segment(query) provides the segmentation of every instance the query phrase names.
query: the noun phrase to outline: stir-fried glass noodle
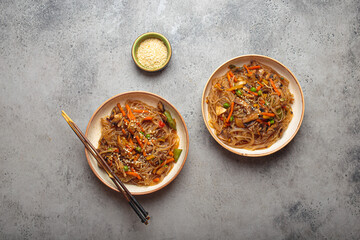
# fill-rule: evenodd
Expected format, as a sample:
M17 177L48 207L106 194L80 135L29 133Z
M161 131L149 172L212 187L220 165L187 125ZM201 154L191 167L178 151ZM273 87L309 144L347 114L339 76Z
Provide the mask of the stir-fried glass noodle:
M216 134L222 142L232 147L252 150L268 148L280 138L288 126L293 116L291 105L293 102L293 96L288 87L289 81L269 67L255 61L251 61L250 65L238 66L230 65L227 73L223 76L212 80L212 86L209 94L206 99L210 118L209 123L211 127L215 129Z
M127 100L123 107L118 103L112 110L110 116L101 119L102 133L99 143L98 150L111 168L123 182L139 185L154 185L162 181L165 176L169 173L178 159L182 150L178 149L179 143L179 138L176 131L176 121L172 117L170 113L164 109L164 106L160 101L157 107L150 106L138 100Z

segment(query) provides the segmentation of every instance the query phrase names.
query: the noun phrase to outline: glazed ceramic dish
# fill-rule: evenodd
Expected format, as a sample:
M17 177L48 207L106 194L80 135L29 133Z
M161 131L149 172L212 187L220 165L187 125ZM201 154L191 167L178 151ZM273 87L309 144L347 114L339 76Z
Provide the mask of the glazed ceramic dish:
M97 149L101 134L101 126L100 119L106 116L109 116L113 108L117 103L124 104L126 100L130 99L133 100L139 100L151 106L156 106L159 101L163 103L166 110L168 110L176 121L177 127L177 133L180 139L179 148L184 150L183 151L173 168L161 182L152 186L139 186L131 184L125 184L129 191L134 195L142 195L151 193L161 189L173 181L180 172L185 163L187 157L189 146L189 137L186 125L181 115L172 104L158 95L147 92L138 91L134 92L128 92L117 95L107 100L95 111L88 124L86 131L86 136ZM94 174L106 185L112 189L118 191L112 180L109 177L104 170L99 167L95 158L85 150L87 160Z
M153 32L149 32L143 34L136 39L133 44L132 49L132 57L135 64L141 69L148 72L154 72L159 71L165 68L171 59L172 51L170 43L166 37L159 33ZM167 57L165 63L161 66L157 68L153 69L150 69L143 66L139 61L137 55L137 51L139 47L140 44L144 41L150 38L156 38L162 41L166 47L167 51Z
M272 59L272 58L260 55L244 55L232 59L226 62L216 69L210 77L205 86L202 97L202 114L206 126L213 138L224 148L236 154L251 157L258 157L268 155L280 150L292 140L298 131L301 125L303 119L305 106L303 93L299 83L293 73L285 66L276 60ZM209 94L212 84L211 85L212 79L222 76L228 71L228 65L242 66L245 64L249 64L252 59L271 68L289 80L289 89L294 97L294 101L292 105L293 117L288 127L279 140L269 147L265 149L255 150L250 150L232 147L224 143L216 136L215 131L209 124L209 119L208 106L206 102L206 98Z

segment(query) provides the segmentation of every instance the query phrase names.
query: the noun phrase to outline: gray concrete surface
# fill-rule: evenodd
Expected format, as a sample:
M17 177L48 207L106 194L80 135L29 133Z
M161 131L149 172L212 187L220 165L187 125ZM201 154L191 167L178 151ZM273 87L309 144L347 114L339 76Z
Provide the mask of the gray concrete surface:
M0 157L0 239L360 239L360 145L359 140L360 102L360 5L359 1L302 0L280 1L117 1L0 1ZM84 131L92 114L101 103L113 95L129 90L145 90L161 95L170 101L180 110L188 126L191 144L187 162L177 179L161 191L137 198L152 215L151 223L144 227L120 195L104 186L91 171L86 161L83 147L59 113L63 108ZM209 135L201 117L201 94L208 77L223 62L236 56L250 53L263 54L279 60L289 67L298 78L305 94L306 108L303 124L295 139L281 151L268 157L253 159L237 156L222 149ZM130 49L137 36L148 31L157 31L167 36L173 47L173 57L168 67L162 72L155 74L146 74L138 70L132 61Z

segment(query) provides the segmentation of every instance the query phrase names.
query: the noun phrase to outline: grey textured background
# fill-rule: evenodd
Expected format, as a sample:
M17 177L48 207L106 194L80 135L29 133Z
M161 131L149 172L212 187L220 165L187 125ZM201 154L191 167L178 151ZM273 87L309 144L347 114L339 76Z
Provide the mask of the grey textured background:
M360 2L320 0L264 1L148 1L5 1L0 1L0 157L0 239L360 239L360 145L359 140L360 102ZM59 113L63 108L84 131L92 114L101 103L113 95L129 90L145 90L161 95L175 105L185 118L190 136L191 146L186 164L176 180L159 192L137 198L152 215L150 225L144 227L120 195L104 186L91 171L85 158L83 147ZM201 95L207 79L218 66L230 58L249 53L263 54L275 58L289 67L297 77L304 91L306 106L303 124L295 139L281 151L268 157L253 159L238 156L224 150L212 139L203 122L201 114ZM137 69L132 60L130 52L133 41L141 34L149 31L157 31L168 37L173 46L173 56L169 66L162 73L146 74Z

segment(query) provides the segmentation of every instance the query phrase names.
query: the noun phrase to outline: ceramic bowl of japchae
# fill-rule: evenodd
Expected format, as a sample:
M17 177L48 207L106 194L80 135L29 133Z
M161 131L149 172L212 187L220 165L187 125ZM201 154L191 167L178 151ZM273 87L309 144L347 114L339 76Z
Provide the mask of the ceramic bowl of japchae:
M142 195L152 193L165 187L176 178L185 164L189 147L189 137L187 128L183 118L177 109L167 100L153 93L141 91L134 91L132 92L127 92L119 94L110 98L100 105L100 106L93 114L87 126L85 135L97 149L99 146L99 141L102 135L102 128L101 119L107 118L111 113L114 107L118 104L124 105L127 100L138 100L147 104L148 105L156 107L159 102L162 102L163 106L172 116L172 117L176 122L176 132L179 138L179 143L178 148L182 150L180 156L174 164L172 168L164 178L158 184L147 186L143 186L127 183L124 184L133 195ZM96 176L108 187L118 192L118 190L113 182L107 174L98 164L95 158L86 150L85 151L87 160L90 167ZM138 154L142 156L142 153Z
M284 65L278 61L269 57L260 55L244 55L229 60L219 66L210 76L204 88L202 96L202 114L204 122L211 136L224 148L236 154L249 157L259 157L268 155L277 152L288 144L296 135L301 125L303 119L305 106L303 93L300 85L294 74ZM286 122L287 128L283 127L285 117L290 116ZM292 94L293 98L290 104L289 98L288 90ZM272 138L272 133L278 134L277 138ZM268 144L264 139L270 139ZM288 102L288 106L281 104ZM254 145L259 142L258 146Z

